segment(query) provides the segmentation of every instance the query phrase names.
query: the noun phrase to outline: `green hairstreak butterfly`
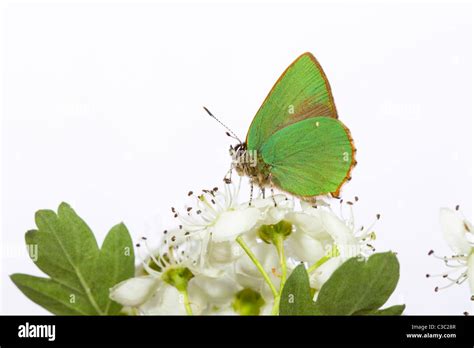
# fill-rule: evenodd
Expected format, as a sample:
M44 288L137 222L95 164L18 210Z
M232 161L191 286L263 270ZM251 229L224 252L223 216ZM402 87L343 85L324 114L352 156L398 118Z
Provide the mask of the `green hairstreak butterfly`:
M321 66L312 54L308 52L298 57L284 72L274 85L251 123L245 142L241 142L230 149L234 160L232 166L240 176L249 176L252 185L258 185L263 191L265 187L275 187L306 200L312 200L316 197L327 194L337 197L343 184L351 178L350 173L356 162L354 156L356 151L349 129L339 120L328 80ZM211 116L215 117L206 109Z

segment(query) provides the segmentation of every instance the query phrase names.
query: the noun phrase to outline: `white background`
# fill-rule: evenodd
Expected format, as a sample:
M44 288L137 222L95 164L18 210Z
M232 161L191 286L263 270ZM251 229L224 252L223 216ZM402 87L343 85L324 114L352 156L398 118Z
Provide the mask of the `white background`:
M171 226L169 207L187 204L186 192L219 185L229 165L228 148L230 142L219 125L205 115L200 106L206 105L243 138L260 103L286 66L305 50L313 52L324 68L330 80L341 120L351 129L358 151L353 180L343 188L343 198L361 197L355 213L359 224L369 225L377 212L383 215L377 226L377 250L397 250L401 264L401 281L391 303L406 302L408 314L459 314L470 309L468 284L435 294L433 288L444 281L424 278L427 272L444 272L443 264L426 255L431 248L442 254L451 253L442 238L438 220L439 207L460 204L467 217L472 219L471 44L472 13L470 4L343 4L308 3L188 4L132 3L25 4L7 1L2 7L2 85L3 89L1 225L2 235L1 314L42 314L46 312L28 300L11 282L7 275L18 272L41 274L23 252L24 232L34 227L33 213L40 208L55 209L62 200L70 203L95 231L100 241L111 226L124 220L135 239Z

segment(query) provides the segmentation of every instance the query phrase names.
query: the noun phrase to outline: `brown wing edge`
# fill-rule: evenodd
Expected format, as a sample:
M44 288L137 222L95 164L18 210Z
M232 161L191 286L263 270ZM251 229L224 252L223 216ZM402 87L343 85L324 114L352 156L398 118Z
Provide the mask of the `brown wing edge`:
M350 130L341 122L345 130L350 142L352 151L351 154L351 164L347 172L345 177L335 191L330 193L333 198L339 198L341 189L344 184L352 179L351 174L353 169L357 164L355 157L357 150L355 147L353 138L352 137Z
M274 84L265 98L257 112L252 120L251 124L249 128L250 129L255 117L259 112L272 93L274 89L279 83L286 74L288 70L294 66L298 60L304 56L308 56L318 68L324 80L326 88L327 88L330 100L333 106L333 114L332 118L338 119L337 110L335 104L334 99L330 85L326 75L320 64L311 52L305 52L299 56L287 67ZM244 143L248 143L248 132Z

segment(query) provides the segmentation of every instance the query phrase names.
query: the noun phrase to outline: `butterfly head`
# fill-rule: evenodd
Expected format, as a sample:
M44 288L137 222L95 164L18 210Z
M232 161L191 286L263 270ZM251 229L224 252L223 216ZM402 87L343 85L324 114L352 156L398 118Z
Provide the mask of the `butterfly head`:
M244 175L252 177L256 174L257 160L258 162L257 154L257 150L249 150L246 143L240 142L234 146L230 146L229 151L232 158L232 164L235 169L240 176Z

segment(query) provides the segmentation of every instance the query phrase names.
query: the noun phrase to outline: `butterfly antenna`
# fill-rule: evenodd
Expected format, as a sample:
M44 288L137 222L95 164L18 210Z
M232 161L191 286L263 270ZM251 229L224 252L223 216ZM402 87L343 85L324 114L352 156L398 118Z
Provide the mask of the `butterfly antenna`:
M207 112L207 114L223 126L229 132L226 132L227 135L233 138L239 142L239 143L243 143L242 142L236 134L227 126L222 122L215 116L211 113L209 109L204 106L203 105L203 109Z

